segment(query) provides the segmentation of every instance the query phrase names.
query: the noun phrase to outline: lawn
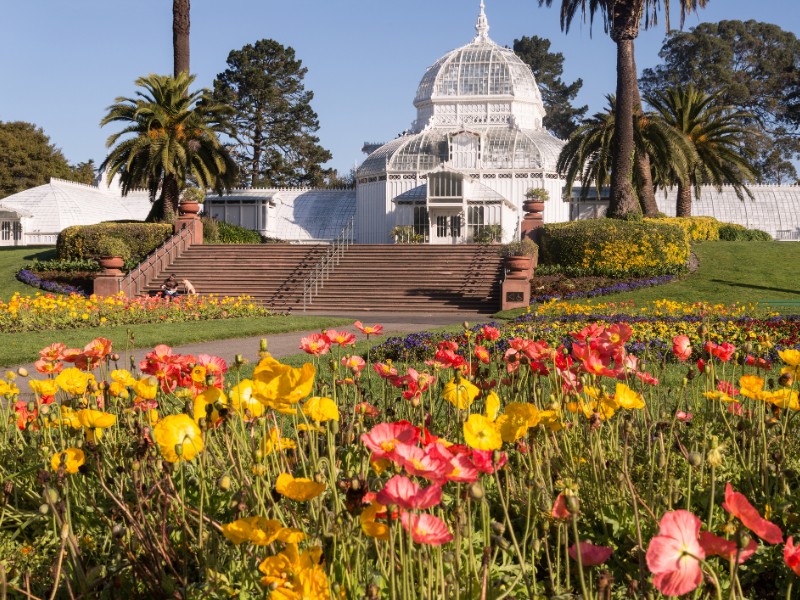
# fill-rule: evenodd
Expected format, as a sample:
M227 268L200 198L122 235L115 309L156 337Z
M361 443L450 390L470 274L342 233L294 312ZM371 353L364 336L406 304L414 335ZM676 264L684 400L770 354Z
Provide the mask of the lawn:
M669 284L645 288L631 292L603 296L594 301L601 302L612 302L633 301L638 305L661 299L666 299L688 303L701 301L715 304L750 303L762 302L766 300L800 300L800 283L792 266L796 263L800 249L797 244L781 242L738 242L714 241L694 243L693 249L700 263L698 271ZM800 306L776 306L769 309L784 314L794 314L800 312ZM521 309L497 314L502 317L509 318L523 313ZM586 303L587 299L574 302Z
M23 295L32 295L36 290L16 279L16 272L23 267L36 259L41 260L51 260L56 258L55 246L29 246L24 247L0 248L0 300L7 301L17 292Z

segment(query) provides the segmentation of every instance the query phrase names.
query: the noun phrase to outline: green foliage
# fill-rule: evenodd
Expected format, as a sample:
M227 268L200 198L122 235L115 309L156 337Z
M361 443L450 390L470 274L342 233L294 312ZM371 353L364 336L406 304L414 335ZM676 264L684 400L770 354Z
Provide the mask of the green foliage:
M206 215L201 216L201 221L203 228L203 238L205 243L213 244L219 242L219 232L218 221Z
M131 252L128 246L122 239L105 235L98 238L93 249L94 255L99 258L106 257L117 257L121 258L125 261L131 259Z
M664 62L653 69L644 69L640 82L644 94L653 94L666 86L692 83L705 92L720 95L720 102L751 114L751 131L743 145L749 153L756 157L754 166L759 183L777 183L798 178L792 161L800 150L800 140L796 134L800 123L792 109L791 95L800 85L800 78L796 67L800 62L800 42L795 35L777 25L753 21L724 20L717 23L701 23L687 32L674 31L668 34L659 55Z
M743 226L736 224L722 223L719 228L718 239L726 241L771 241L772 237L766 232L755 229L749 229Z
M526 191L525 196L527 199L545 202L549 201L550 197L549 193L546 189L542 188L531 188Z
M153 75L138 78L135 83L141 89L135 98L117 97L100 124L121 123L125 128L110 136L107 141L110 151L100 168L104 171L108 167L109 181L115 174L120 173L123 196L136 188L147 188L153 201L160 195L147 220L170 220L177 212L180 191L190 179L200 187L214 189L218 194L228 190L236 180L237 167L228 150L219 140L218 135L230 133L226 120L230 112L229 107L213 102L204 90L190 93L189 88L196 78L182 71L177 77Z
M395 243L402 244L418 244L424 242L424 235L416 232L413 226L409 225L397 226L391 230L390 235L395 239Z
M222 221L217 222L218 236L216 243L225 244L259 244L263 241L261 235L256 231Z
M537 258L539 253L539 248L535 242L527 238L519 240L515 240L501 246L499 250L500 255L504 257L515 257L520 256L533 258Z
M546 115L543 120L543 126L559 138L566 139L577 127L579 122L587 112L589 106L573 107L572 104L580 90L583 82L580 78L570 84L562 81L564 57L562 53L550 52L551 41L537 36L525 36L513 42L513 50L531 69L541 93Z
M111 237L120 239L126 244L130 251L130 258L139 262L163 243L166 239L172 235L173 229L172 225L161 223L136 223L101 223L96 225L68 227L59 234L56 247L59 258L68 260L89 258L98 255L97 245L101 237Z
M557 264L563 268L563 272L573 275L598 275L614 277L628 277L651 276L684 272L690 252L689 241L686 231L677 225L652 221L640 222L612 219L596 219L544 225L541 243L541 259L544 264Z
M15 122L0 122L0 198L49 182L51 176L70 180L72 171L61 151L53 144L42 129L31 123L19 121Z
M50 260L35 260L31 263L25 265L24 268L33 272L47 272L51 271L70 272L91 272L101 270L98 264L95 260L89 259L54 259Z
M474 237L473 241L476 243L489 244L500 241L502 236L502 226L498 224L489 224L491 225L486 225L480 228L478 232Z
M303 80L307 72L291 47L285 47L274 40L265 39L230 52L227 59L227 69L215 78L213 96L216 101L233 107L232 121L239 144L234 154L240 170L239 183L244 186L320 186L334 171L322 169L321 165L331 159L331 153L319 145L319 138L313 134L319 129L318 117L310 104L314 94L304 88Z
M180 199L181 201L202 203L205 201L206 195L205 191L195 186L191 186L184 189L181 193Z

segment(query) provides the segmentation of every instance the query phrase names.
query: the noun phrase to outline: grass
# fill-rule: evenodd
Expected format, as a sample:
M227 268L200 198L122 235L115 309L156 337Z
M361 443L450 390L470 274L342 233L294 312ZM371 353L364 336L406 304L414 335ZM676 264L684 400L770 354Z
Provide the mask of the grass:
M669 284L595 298L592 302L616 302L633 300L637 304L663 299L689 303L701 301L717 304L752 303L768 300L800 300L800 282L794 269L798 256L798 245L787 242L738 242L715 241L694 243L693 249L700 263L698 271ZM800 312L800 307L784 306L773 306L769 311L793 314ZM511 318L522 313L524 309L500 312L496 316L504 318ZM573 303L587 303L586 299L577 299Z
M27 247L20 247L0 248L0 300L8 301L16 291L24 295L32 295L38 290L21 282L16 279L16 272L23 267L37 259L43 261L57 258L54 246L29 246Z

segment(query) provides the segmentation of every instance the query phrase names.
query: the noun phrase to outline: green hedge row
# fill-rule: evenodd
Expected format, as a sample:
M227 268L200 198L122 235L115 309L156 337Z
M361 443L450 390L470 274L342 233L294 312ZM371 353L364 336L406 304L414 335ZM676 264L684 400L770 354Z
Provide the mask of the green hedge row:
M165 223L150 223L134 222L128 223L109 222L93 225L68 227L59 234L56 247L58 258L64 260L77 260L98 257L97 248L98 241L103 237L110 237L118 239L127 245L131 253L131 261L139 262L164 242L173 232L173 225Z
M690 253L689 237L685 229L675 224L656 221L626 221L614 219L594 219L544 225L540 245L540 257L543 264L558 265L563 272L578 276L642 277L685 272Z
M218 221L208 217L202 217L204 242L214 244L261 244L264 240L259 232L222 221Z
M764 231L756 229L748 229L740 225L724 223L719 226L719 239L726 241L769 241L773 239L770 234Z

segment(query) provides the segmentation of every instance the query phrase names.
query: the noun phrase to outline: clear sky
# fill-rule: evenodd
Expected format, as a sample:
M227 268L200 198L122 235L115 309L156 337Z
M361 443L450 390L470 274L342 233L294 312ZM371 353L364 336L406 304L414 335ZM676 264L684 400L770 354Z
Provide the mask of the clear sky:
M319 117L321 144L334 154L329 165L344 173L365 157L360 150L364 142L388 141L410 126L416 114L412 103L418 84L427 67L448 51L472 40L480 0L193 0L191 20L191 70L200 86L210 87L216 75L225 69L228 52L267 37L294 49L308 71L304 83L315 95L312 105ZM112 125L101 129L98 123L116 96L133 96L135 78L150 73L172 73L171 0L139 0L133 3L116 0L3 0L0 22L0 121L26 120L41 126L72 164L92 158L98 163L105 157L105 139L117 129ZM605 107L605 95L615 90L615 47L597 21L590 37L589 26L575 21L568 35L559 30L559 0L551 8L539 7L537 0L485 0L491 39L509 47L515 38L533 34L552 40L551 50L565 54L565 82L581 77L585 83L576 103L589 105L590 114ZM732 19L769 21L800 36L800 13L794 0L711 0L706 9L687 18L686 29L702 21ZM658 54L665 33L663 23L648 31L642 31L635 45L639 70L659 63Z

